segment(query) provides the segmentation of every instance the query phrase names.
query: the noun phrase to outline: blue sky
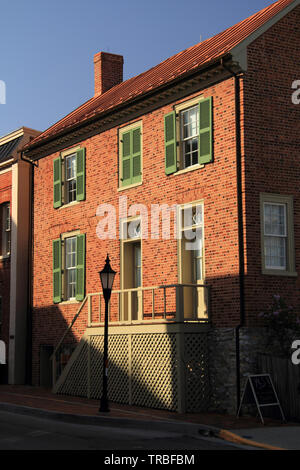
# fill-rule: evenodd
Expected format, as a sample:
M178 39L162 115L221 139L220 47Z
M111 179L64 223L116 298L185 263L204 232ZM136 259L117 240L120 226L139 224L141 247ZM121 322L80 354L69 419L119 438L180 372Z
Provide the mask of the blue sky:
M124 55L124 80L136 75L148 69L174 54L199 42L214 35L272 3L272 0L209 0L151 0L150 2L143 0L1 0L0 34L0 80L6 83L6 104L0 104L0 136L22 126L31 127L42 131L87 100L93 95L93 55L101 50Z

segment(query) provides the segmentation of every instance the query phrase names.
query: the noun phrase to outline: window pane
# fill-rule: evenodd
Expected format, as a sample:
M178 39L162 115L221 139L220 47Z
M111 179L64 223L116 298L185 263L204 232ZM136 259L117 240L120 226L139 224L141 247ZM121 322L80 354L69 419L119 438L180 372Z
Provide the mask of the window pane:
M265 231L265 235L277 235L286 236L286 223L285 206L283 205L269 204L265 204L264 207Z
M265 237L265 261L266 267L270 268L274 268L285 269L286 267L286 238L278 237Z
M70 269L68 270L67 271L67 298L70 299L75 298L76 296L76 269Z

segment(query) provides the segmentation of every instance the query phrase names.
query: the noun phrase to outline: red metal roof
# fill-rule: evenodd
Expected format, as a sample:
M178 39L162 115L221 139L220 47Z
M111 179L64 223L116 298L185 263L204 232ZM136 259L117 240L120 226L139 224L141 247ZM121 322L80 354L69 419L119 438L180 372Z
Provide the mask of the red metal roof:
M46 130L33 140L24 148L29 148L35 144L40 143L49 137L53 137L66 129L71 128L75 125L111 109L123 103L128 102L133 99L170 82L184 75L188 72L198 69L230 52L236 46L293 2L295 0L280 0L246 19L222 32L171 57L145 72L115 86L103 94L92 98Z

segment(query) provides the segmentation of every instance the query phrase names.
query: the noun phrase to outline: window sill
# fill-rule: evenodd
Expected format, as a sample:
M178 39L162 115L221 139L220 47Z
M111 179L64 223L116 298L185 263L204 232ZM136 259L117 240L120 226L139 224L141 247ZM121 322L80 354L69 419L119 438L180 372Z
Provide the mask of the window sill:
M79 203L83 201L74 201L72 202L67 204L63 204L62 206L57 209L59 210L63 210L61 209L68 208L79 204L81 204Z
M141 182L135 183L127 186L121 187L120 187L116 190L119 192L129 189L137 187L142 185L143 184L142 180Z
M292 277L298 277L298 273L293 271L284 271L267 269L263 269L262 272L263 275L277 276Z
M60 302L58 305L67 305L76 304L80 304L81 302L82 301L78 301L74 299L75 300L68 300Z
M206 166L203 164L198 164L190 167L186 168L182 170L180 170L168 176L171 176L169 177L180 175L194 171L201 169L202 169Z

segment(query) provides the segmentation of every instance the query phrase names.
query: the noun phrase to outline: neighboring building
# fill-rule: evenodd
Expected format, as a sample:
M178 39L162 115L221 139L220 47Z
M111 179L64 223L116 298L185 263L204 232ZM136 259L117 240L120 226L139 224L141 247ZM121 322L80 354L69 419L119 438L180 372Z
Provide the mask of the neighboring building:
M32 139L40 133L29 128L23 127L0 138L0 270L0 339L6 344L6 362L8 366L8 375L2 373L1 381L8 381L13 384L24 384L26 379L26 364L28 357L28 312L29 300L28 296L29 288L29 257L31 249L29 245L30 236L31 180L31 164L20 159L19 150Z
M103 338L103 314L99 315L100 283L98 274L109 252L112 266L118 273L111 302L109 392L111 400L151 407L195 411L210 407L234 410L243 374L256 371L256 352L264 349L264 334L259 327L258 314L270 302L272 294L282 294L292 306L299 308L300 230L299 157L300 107L292 103L292 83L299 78L300 1L281 0L218 35L179 53L140 75L123 82L123 57L102 52L95 55L95 96L44 132L24 148L24 155L39 165L34 168L33 273L33 384L50 384L50 358L54 350L54 390L58 393L100 397ZM163 224L153 228L140 207L130 208L134 204L145 204L149 215L155 204L178 205L176 216L182 236L176 241L172 228L170 239L162 233ZM117 220L116 239L99 240L106 208L100 204L113 205ZM194 233L198 234L197 246L191 251L187 244ZM188 223L183 217L183 209L191 207L192 215ZM146 238L147 222L152 234ZM114 238L114 227L109 225L110 235ZM131 234L125 230L131 221ZM75 315L75 321L64 335Z

